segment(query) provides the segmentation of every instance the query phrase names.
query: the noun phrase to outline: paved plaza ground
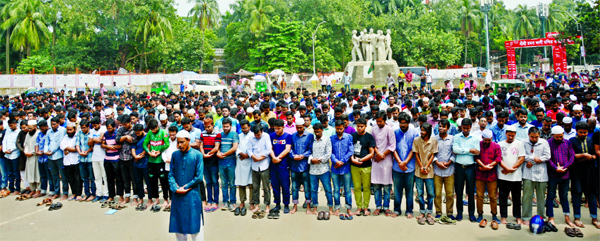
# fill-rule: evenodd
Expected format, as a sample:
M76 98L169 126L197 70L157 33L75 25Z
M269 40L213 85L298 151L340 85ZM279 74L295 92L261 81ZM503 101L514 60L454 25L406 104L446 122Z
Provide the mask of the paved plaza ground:
M582 207L583 223L587 226L580 230L585 234L584 238L568 238L564 232L565 223L561 216L556 219L559 232L533 235L524 227L521 231L509 230L502 224L498 230L492 230L489 226L491 219L489 212L489 205L485 205L485 217L488 221L488 228L479 228L478 224L464 220L454 225L418 225L415 219L407 219L404 215L396 218L381 216L357 217L350 221L343 221L333 215L330 221L318 221L314 215L305 215L302 209L294 215L282 214L280 220L271 220L266 218L259 220L252 219L250 211L245 217L236 217L231 212L219 210L205 215L205 240L401 240L565 240L600 240L600 231L591 225L588 209ZM15 195L0 199L0 240L175 240L174 234L168 233L169 213L164 212L156 213L149 211L138 212L131 206L112 215L105 215L107 208L100 208L100 203L81 203L73 201L64 201L62 210L48 211L46 207L34 206L42 199L32 199L24 201L15 201ZM324 193L320 192L320 210L326 210ZM562 213L561 209L557 208L555 214ZM371 211L374 207L374 202L371 198ZM416 212L419 206L415 204Z

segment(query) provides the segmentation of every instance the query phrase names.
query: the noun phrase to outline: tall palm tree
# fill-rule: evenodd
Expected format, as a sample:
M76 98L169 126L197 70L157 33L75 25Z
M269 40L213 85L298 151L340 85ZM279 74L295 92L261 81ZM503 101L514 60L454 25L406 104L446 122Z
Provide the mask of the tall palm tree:
M412 0L389 0L387 7L388 14L393 15L399 12L404 12L404 9L411 7L414 8L422 3L418 2L420 1Z
M220 14L219 9L218 3L214 0L188 0L188 2L195 2L194 7L189 11L188 16L192 15L192 22L197 24L198 27L203 31L210 28L214 27L218 22Z
M256 36L260 36L269 25L270 23L269 19L267 15L274 11L273 7L265 3L265 0L253 0L247 2L246 9L247 15L251 16L248 20L247 26L250 32Z
M549 11L546 21L545 19L546 30L547 32L558 31L562 29L563 29L564 25L563 23L567 17L566 16L564 12L566 11L564 7L560 5L558 5L554 3L550 3L549 6Z
M153 6L152 10L145 16L141 18L138 22L138 26L136 32L136 38L142 38L143 42L143 52L144 62L147 69L147 59L146 54L147 38L154 36L160 37L161 41L170 40L173 38L171 24L168 18L164 16L158 11L155 9L163 9L159 6ZM140 58L140 72L142 67L142 62Z
M4 38L5 36L6 42L5 47L6 47L5 51L5 55L6 73L8 73L10 67L9 63L10 59L10 28L6 28L2 34ZM1 19L3 23L4 22L9 18L8 13L8 9L10 9L10 7L6 6L9 4L8 0L0 0L0 21Z
M463 0L459 11L460 20L461 24L461 31L465 38L465 66L467 63L467 47L468 37L476 31L480 26L480 16L481 14L479 8L479 4L471 0Z
M15 50L19 50L25 47L28 58L30 56L32 47L36 50L46 41L49 39L49 31L46 25L45 14L45 7L43 2L39 0L17 0L8 4L3 8L2 13L6 20L2 23L1 27L6 30L12 28L10 39L10 42Z
M534 27L539 21L536 16L535 9L526 7L528 6L518 5L515 10L516 16L516 20L514 28L515 38L519 39L524 38L529 38L534 36L535 30L536 28Z

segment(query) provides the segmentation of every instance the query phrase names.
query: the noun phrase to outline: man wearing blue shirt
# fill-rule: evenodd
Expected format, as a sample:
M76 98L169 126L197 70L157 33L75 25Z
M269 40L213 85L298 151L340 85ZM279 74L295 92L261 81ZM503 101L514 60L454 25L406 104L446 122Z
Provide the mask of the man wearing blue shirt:
M296 128L297 132L292 135L292 147L289 154L291 167L292 191L292 202L294 205L290 213L293 214L297 211L297 206L299 202L299 193L300 185L303 184L305 192L305 201L307 213L310 211L311 197L310 177L309 174L308 158L312 153L312 149L314 137L313 134L305 132L304 121L301 117L296 120Z
M411 117L405 112L401 112L398 117L400 129L395 130L396 144L396 150L394 153L394 160L395 162L392 168L392 175L394 186L394 212L391 216L395 217L401 215L402 193L405 192L406 202L406 217L410 219L413 217L413 195L414 183L415 157L413 156L412 147L414 139L419 136L419 130L416 128L409 128Z
M236 208L235 204L236 202L236 195L235 178L236 158L235 154L239 144L239 137L237 133L231 130L232 128L232 123L230 119L226 118L222 122L223 131L221 134L221 142L220 149L217 153L219 170L219 174L221 178L221 184L223 196L223 209L227 209L233 212Z
M455 187L457 212L456 220L461 222L463 214L462 215L464 203L462 203L465 184L466 184L466 191L468 198L468 208L469 220L474 223L476 219L474 215L475 209L475 201L474 197L475 183L475 173L476 167L474 157L475 155L479 155L480 145L480 140L472 135L469 134L472 126L472 121L467 118L462 120L461 127L463 132L454 137L454 141L452 147L453 151L456 155L455 163Z
M516 129L516 135L515 139L518 141L524 141L529 139L528 134L529 128L533 126L527 122L527 113L525 110L521 109L517 111L515 115L516 115L518 122L512 125L517 128Z
M54 198L58 198L61 193L60 187L61 187L59 179L62 177L62 181L63 193L62 200L66 200L68 193L68 183L64 174L63 167L63 152L60 148L60 144L62 140L66 134L66 128L59 126L60 121L58 117L51 118L51 129L47 133L47 137L45 141L44 150L44 154L48 157L49 169L50 167L52 178L51 176L50 180L54 189L48 192L50 196L54 195Z
M272 164L270 168L270 179L273 190L275 207L269 214L269 219L279 219L279 214L281 198L283 195L284 213L289 213L290 191L290 173L288 159L288 155L291 149L292 141L291 135L287 133L283 132L284 121L278 118L274 123L274 132L270 136L272 146L272 150L270 153Z
M8 176L8 185L9 191L16 195L20 194L20 185L21 179L19 169L19 160L20 152L16 145L17 143L17 138L21 130L17 128L17 119L11 118L8 121L9 128L5 132L4 138L2 142L2 150L4 153L6 160L6 170L8 170L8 173L3 173Z
M354 151L352 136L344 132L345 129L343 121L337 120L335 123L335 129L336 135L330 136L332 148L332 153L331 157L332 165L331 173L333 185L333 196L335 205L334 208L335 210L334 215L339 215L341 206L340 197L340 184L343 185L345 196L347 212L350 216L354 216L352 209L352 195L350 191L350 182L352 181L350 171L350 165L349 160Z
M497 114L497 124L492 127L491 130L493 134L493 140L494 142L499 143L505 140L506 140L506 127L508 127L504 124L507 122L508 117L508 113L504 111L503 111Z

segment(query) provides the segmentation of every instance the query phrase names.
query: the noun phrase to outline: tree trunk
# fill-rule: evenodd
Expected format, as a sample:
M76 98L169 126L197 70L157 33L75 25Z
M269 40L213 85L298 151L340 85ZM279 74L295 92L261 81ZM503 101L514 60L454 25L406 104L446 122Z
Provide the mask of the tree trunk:
M51 62L54 63L55 51L56 32L56 22L54 22L53 25L52 39L51 58Z
M31 46L32 45L28 44L26 45L27 57L27 58L30 57L31 53Z
M148 69L147 60L147 55L145 54L146 52L146 47L147 43L145 41L144 44L143 48L144 58L144 62L146 69Z
M9 59L10 61L10 29L9 27L6 31L6 51L5 55L6 65L6 73L8 74L10 70Z
M465 66L467 63L467 46L468 38L468 34L466 34L465 37Z

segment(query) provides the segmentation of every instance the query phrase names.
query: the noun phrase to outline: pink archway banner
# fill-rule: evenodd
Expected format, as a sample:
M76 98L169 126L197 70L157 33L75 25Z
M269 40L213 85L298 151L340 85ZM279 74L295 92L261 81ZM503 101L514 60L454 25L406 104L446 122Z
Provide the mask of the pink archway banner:
M508 79L513 79L517 76L516 59L515 48L524 48L535 47L552 46L552 52L554 72L557 73L566 73L567 69L567 63L566 52L564 48L561 43L553 37L557 34L546 33L547 38L506 41L505 46L507 53L508 75ZM574 41L571 40L567 40L567 44L574 44Z

